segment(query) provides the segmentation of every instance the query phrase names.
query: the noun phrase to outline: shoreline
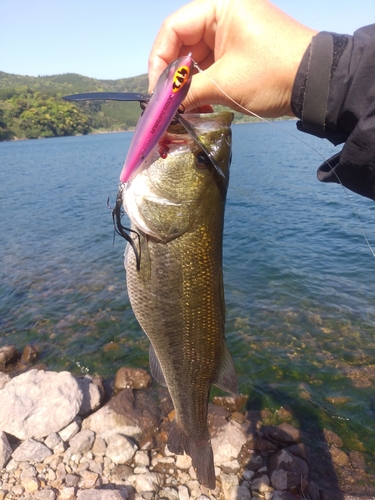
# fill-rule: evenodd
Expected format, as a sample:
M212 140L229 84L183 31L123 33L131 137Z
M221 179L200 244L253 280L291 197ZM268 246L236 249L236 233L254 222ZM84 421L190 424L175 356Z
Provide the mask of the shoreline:
M18 141L40 140L49 139L53 139L65 137L80 137L86 135L108 134L111 133L121 133L134 132L135 128L136 127L132 127L126 130L103 130L99 129L91 131L87 134L80 134L61 136L46 137L30 138L23 138L15 137L11 139L0 141L0 143L5 142L3 143ZM299 118L289 117L283 117L279 119L265 119L263 120L255 118L249 121L238 121L234 120L232 125L242 125L260 123L271 123L278 122L297 121Z
M216 490L208 490L197 482L190 457L172 455L165 444L173 416L173 406L166 389L159 387L144 369L120 368L113 383L96 376L73 377L69 372L46 371L46 366L31 364L36 360L31 351L23 359L23 369L11 372L12 377L0 370L0 396L6 407L13 408L12 395L21 403L8 422L4 422L4 413L0 407L0 449L8 450L0 461L0 500L11 500L31 498L54 500L126 499L137 500L169 499L174 500L293 500L305 498L311 500L374 500L371 496L352 496L363 494L371 495L375 490L362 485L375 480L366 474L364 458L360 452L343 452L341 438L330 431L324 431L325 449L318 458L304 443L305 437L293 422L291 409L283 408L278 409L279 422L272 422L271 412L246 408L247 397L217 397L209 405L208 423L215 460ZM37 415L36 421L30 426L30 415ZM0 363L4 358L4 348L0 348ZM28 397L33 390L34 394L32 406ZM27 404L27 417L21 417ZM55 388L59 396L54 400ZM56 403L60 407L56 415ZM68 394L68 405L64 395Z

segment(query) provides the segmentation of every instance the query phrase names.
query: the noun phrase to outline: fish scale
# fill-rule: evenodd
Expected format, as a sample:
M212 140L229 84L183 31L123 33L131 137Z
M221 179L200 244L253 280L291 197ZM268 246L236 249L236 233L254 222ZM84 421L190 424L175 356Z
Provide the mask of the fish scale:
M225 182L209 162L201 163L201 150L180 126L170 127L165 140L170 142L170 151L165 159L157 158L128 184L124 192L124 205L131 222L131 228L140 235L140 269L137 270L136 258L132 249L127 249L125 263L129 298L134 312L142 328L151 341L150 361L151 371L156 380L168 387L174 406L176 416L168 438L169 449L176 454L185 452L191 456L199 482L210 488L216 487L212 452L207 424L207 412L210 387L214 384L235 394L237 390L237 381L232 360L226 347L224 330L225 314L222 272L222 243L226 189L229 176L230 148L230 127L232 113L225 113L187 116L200 133L200 138L212 152L226 176Z

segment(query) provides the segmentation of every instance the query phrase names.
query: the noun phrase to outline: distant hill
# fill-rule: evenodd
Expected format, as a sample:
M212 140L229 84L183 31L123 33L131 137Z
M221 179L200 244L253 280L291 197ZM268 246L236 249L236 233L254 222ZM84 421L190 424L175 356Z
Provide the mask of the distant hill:
M21 87L25 87L52 95L95 91L132 92L147 92L148 82L147 75L142 75L125 79L111 80L102 80L86 77L78 74L70 73L60 75L31 77L11 74L0 71L0 90L13 89Z
M100 80L71 73L60 75L31 77L11 74L0 71L0 140L8 140L14 138L25 138L48 137L63 135L71 135L102 130L126 130L135 126L141 111L138 103L105 102L88 102L73 104L62 100L61 96L75 93L95 91L132 92L147 93L148 82L147 75L142 75L130 78L115 80Z

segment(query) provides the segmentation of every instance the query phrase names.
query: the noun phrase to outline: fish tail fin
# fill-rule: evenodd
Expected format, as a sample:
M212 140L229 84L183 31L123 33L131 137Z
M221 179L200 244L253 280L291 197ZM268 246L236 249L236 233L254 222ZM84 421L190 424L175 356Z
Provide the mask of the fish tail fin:
M199 436L189 437L176 422L173 422L168 439L168 447L171 452L177 454L183 454L184 452L192 458L192 464L197 476L199 483L211 489L215 489L216 485L215 473L214 466L213 453L208 434L203 436Z

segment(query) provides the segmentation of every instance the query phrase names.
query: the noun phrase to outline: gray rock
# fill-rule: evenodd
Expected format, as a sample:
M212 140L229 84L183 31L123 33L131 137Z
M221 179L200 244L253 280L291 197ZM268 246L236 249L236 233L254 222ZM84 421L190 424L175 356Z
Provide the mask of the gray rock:
M22 495L24 493L24 489L22 485L18 484L17 484L11 488L11 493L17 497Z
M12 449L4 432L0 431L0 470L4 468L10 458L12 454Z
M130 461L134 456L137 450L137 446L126 437L120 434L115 435L111 436L106 440L108 445L106 451L106 455L110 460L116 464L124 464Z
M78 484L78 487L86 489L94 488L99 477L100 476L96 473L86 470L85 470L81 472L80 473L81 478Z
M301 482L301 476L300 474L282 469L280 469L273 472L271 476L271 481L272 485L275 490L286 490L293 487L299 486Z
M269 477L265 474L253 480L251 484L251 489L259 492L262 493L269 491L270 482Z
M179 494L177 490L173 488L169 487L166 487L159 491L158 496L159 499L162 500L179 500Z
M150 491L154 492L158 491L161 479L157 473L148 472L143 474L134 474L128 477L127 481L133 486L137 493L149 492Z
M70 487L75 486L77 485L80 479L81 478L77 475L73 474L66 474L65 478L65 482L66 486Z
M92 449L92 453L93 452L95 456L104 456L106 451L106 447L107 447L106 443L102 437L98 436L96 436Z
M251 495L249 489L242 485L237 487L235 500L249 500L251 499Z
M95 432L88 430L83 430L78 432L74 437L70 439L69 444L74 454L79 453L85 453L91 449L94 442L95 436Z
M183 455L177 455L175 460L176 466L179 469L184 470L188 470L192 465L192 461L191 457L185 454Z
M247 455L246 460L244 464L246 468L252 471L257 471L263 466L264 462L264 458L258 453L253 450L252 449L251 454Z
M284 449L289 452L296 456L305 460L306 462L307 460L307 451L305 445L302 443L297 443L299 444L294 444L285 448Z
M0 390L4 388L5 386L11 379L9 375L3 372L0 372Z
M26 493L32 494L39 490L40 484L38 478L30 476L26 476L26 477L21 478L21 484L24 489Z
M18 468L18 463L15 459L11 458L11 459L6 466L6 471L8 472L12 472Z
M253 478L255 474L255 472L251 470L245 469L243 472L243 476L244 480L249 481L251 481Z
M148 467L150 464L150 460L149 455L147 451L137 451L134 458L134 464L137 466L143 466Z
M55 500L56 496L55 492L53 490L49 489L45 489L38 491L33 494L33 498L36 500Z
M68 426L63 429L58 433L61 438L64 442L68 442L74 436L78 433L81 427L81 421L80 417L76 417Z
M82 428L91 430L101 437L105 439L115 434L121 434L139 439L142 433L141 427L139 425L139 414L133 409L133 397L131 389L126 389L104 406L84 420L82 424Z
M92 376L86 375L81 377L77 377L76 380L81 391L82 391L83 397L82 403L78 413L81 415L86 415L100 408L102 400L102 394L99 387L93 381Z
M57 433L50 433L52 434L48 435L44 441L44 443L46 446L52 450L60 443L61 443L62 440L59 434Z
M179 500L189 500L190 498L189 491L187 487L183 485L179 485L178 490L179 496Z
M128 492L125 489L121 491L117 490L93 489L95 490L81 490L77 492L77 500L126 500L129 496Z
M20 444L12 454L13 459L17 461L22 461L43 462L46 457L52 455L51 450L41 443L32 439L28 439Z
M28 477L35 477L37 476L37 472L35 467L33 465L29 464L26 461L26 465L23 469L20 475L20 478L21 480ZM22 463L21 465L23 465Z
M212 449L213 449L215 465L219 466L224 463L231 460L237 459L242 447L247 440L246 427L233 420L232 419L225 426L218 430L217 435L212 440Z
M239 487L239 482L238 477L234 474L221 474L220 478L222 485L222 489L225 500L237 500L240 486ZM248 495L248 499L252 498L249 491L247 489Z
M240 465L238 461L239 460L231 460L221 464L220 469L225 473L232 474L236 474L240 469Z
M284 449L281 450L270 458L270 471L272 472L280 468L285 470L292 471L296 472L303 475L308 475L308 467L306 461L298 457Z
M76 498L75 492L75 488L73 487L68 487L64 486L66 487L61 487L59 490L59 500L72 500ZM80 493L79 491L78 494Z
M42 438L62 429L75 417L81 405L82 399L82 394L73 376L67 372L48 372L33 369L12 379L0 392L0 399L2 403L0 407L0 429L23 440L31 438Z

